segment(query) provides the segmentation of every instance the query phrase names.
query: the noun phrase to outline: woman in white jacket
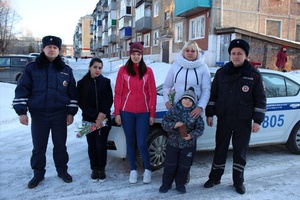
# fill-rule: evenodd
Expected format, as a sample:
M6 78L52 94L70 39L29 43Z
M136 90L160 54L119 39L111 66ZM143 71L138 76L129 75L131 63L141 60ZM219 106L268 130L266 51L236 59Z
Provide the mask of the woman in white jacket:
M195 41L190 41L186 43L180 52L176 60L172 65L165 79L163 86L163 91L164 101L167 109L171 108L173 104L171 103L168 95L174 88L176 93L175 94L174 101L175 105L180 99L183 94L189 87L193 87L197 96L196 105L195 109L191 112L191 116L197 119L205 108L210 98L211 78L210 73L208 67L204 62L204 58L202 53L200 49Z

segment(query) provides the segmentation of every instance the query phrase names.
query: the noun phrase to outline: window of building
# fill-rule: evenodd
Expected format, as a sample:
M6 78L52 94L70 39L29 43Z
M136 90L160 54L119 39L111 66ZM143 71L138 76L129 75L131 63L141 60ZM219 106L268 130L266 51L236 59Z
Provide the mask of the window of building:
M164 20L169 20L170 18L170 11L166 11L164 14Z
M127 41L123 41L122 44L121 48L122 50L123 51L124 51L126 47Z
M295 41L300 42L300 24L297 24L296 27L296 32Z
M153 46L158 46L158 42L159 32L158 30L154 31L153 32Z
M183 38L183 22L182 22L175 24L175 42L182 42Z
M204 15L190 20L189 25L189 39L191 40L204 38L205 36L205 19Z
M134 16L132 19L132 28L135 28L135 25L136 21Z
M154 17L157 17L159 14L159 1L157 1L159 0L155 1L153 6L154 10Z
M266 21L266 35L276 36L277 37L281 37L281 21L268 19Z
M112 48L112 53L115 53L116 51L116 45L113 45Z
M146 34L144 36L144 47L149 47L150 45L150 33Z
M128 40L127 43L126 47L127 45L127 51L130 51L130 47L129 43L133 41Z
M145 9L144 11L144 6L139 6L139 7L135 9L135 15L136 21L137 21L143 17L144 17Z
M142 35L140 35L137 37L137 41L140 42L142 41Z

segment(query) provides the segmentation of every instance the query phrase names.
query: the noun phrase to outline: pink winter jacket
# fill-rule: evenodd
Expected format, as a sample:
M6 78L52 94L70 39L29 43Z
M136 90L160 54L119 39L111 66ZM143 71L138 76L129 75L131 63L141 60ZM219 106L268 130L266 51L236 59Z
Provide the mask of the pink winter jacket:
M141 80L138 74L138 66L134 64L134 68L137 73L136 76L129 75L126 71L125 65L119 69L117 77L115 86L114 107L114 115L119 115L121 110L124 111L134 113L139 113L150 112L150 117L156 117L155 113L156 111L156 86L154 77L152 69L149 67L147 67L147 71Z
M276 66L278 67L285 68L285 67L287 60L287 53L283 51L282 47L281 50L278 52L277 57Z

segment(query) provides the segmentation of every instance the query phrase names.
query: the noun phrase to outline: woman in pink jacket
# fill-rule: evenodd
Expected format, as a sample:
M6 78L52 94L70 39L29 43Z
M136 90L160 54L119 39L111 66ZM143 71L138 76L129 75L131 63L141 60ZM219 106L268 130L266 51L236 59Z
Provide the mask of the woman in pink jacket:
M147 145L147 140L149 128L149 125L153 125L155 116L156 106L156 88L154 76L151 68L147 67L143 59L143 46L144 42L130 42L130 57L126 64L119 69L115 85L114 108L115 121L118 125L122 125L126 138L127 150L127 154L131 170L129 180L130 183L136 183L138 176L136 165L136 151L135 147L137 146L141 155L145 170L143 176L143 183L151 183L151 170L149 153Z

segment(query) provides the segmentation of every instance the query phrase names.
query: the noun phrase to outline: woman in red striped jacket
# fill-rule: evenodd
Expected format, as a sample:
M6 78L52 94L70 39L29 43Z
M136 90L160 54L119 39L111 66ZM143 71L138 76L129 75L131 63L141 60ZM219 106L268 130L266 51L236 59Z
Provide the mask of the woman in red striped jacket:
M130 183L136 183L138 176L136 164L136 151L135 147L137 146L141 155L145 170L143 176L143 183L151 183L151 170L149 153L147 145L147 140L149 128L149 125L153 125L155 116L156 106L156 88L155 81L152 69L146 66L145 62L143 60L143 42L130 42L130 57L126 64L120 68L117 77L115 86L114 109L115 120L118 125L122 125L126 138L127 150L127 154L131 170L129 180Z

